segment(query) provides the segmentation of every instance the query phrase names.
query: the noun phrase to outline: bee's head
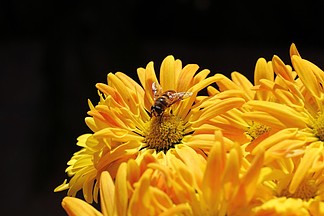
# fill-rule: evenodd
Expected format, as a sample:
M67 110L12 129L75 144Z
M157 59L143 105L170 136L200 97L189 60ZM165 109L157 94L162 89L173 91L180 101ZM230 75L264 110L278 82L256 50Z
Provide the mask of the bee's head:
M163 109L159 106L154 105L152 106L151 107L151 116L155 116L155 117L159 116L163 113Z

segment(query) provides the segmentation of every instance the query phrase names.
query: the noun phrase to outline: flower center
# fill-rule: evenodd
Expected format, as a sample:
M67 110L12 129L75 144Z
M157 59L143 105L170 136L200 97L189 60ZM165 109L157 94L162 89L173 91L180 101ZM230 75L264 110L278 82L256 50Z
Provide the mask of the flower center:
M271 127L265 125L257 122L253 122L251 126L249 128L246 133L253 139L251 140L253 140L265 133L269 131L270 131Z
M157 151L163 151L165 152L176 144L180 143L184 135L185 125L181 118L173 115L164 113L162 116L154 117L151 120L149 124L148 129L143 142L147 144L146 148L154 149Z
M324 141L324 114L322 113L318 115L313 125L314 134L322 141Z
M316 183L315 185L315 180L311 179L309 179L302 182L297 189L293 194L288 191L288 189L284 189L281 194L283 196L285 196L289 198L299 198L307 201L308 200L315 197L316 196L317 188Z

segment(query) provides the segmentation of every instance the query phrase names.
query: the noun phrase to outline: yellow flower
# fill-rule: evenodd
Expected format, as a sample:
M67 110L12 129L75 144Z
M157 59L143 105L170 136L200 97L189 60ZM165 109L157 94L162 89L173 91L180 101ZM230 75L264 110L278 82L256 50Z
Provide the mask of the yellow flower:
M184 166L184 162L177 158L171 152L178 148L178 152L187 151L191 151L191 155L194 156L195 164L201 169L206 163L205 158L190 148L184 145L178 145L165 154L160 151L156 157L148 152L143 153L141 160L137 160L131 159L120 164L114 181L108 171L103 171L100 176L99 182L100 192L100 199L101 213L88 203L80 199L72 197L65 197L61 204L69 215L103 215L107 216L118 215L174 215L180 212L190 214L191 210L189 205L184 203L177 203L177 195L173 191L173 186L168 179L172 177L166 174L169 172L176 172L171 170L171 166L164 166L158 161L167 158L168 163L175 160ZM170 153L172 157L167 157ZM195 167L191 167L193 172Z
M167 174L170 178L170 185L173 185L176 195L180 203L187 203L190 207L192 211L192 215L250 215L252 209L257 201L257 192L258 186L263 178L270 171L266 168L263 168L263 154L261 153L250 163L244 159L242 150L236 143L232 143L230 147L226 150L223 135L219 132L215 132L215 143L207 159L207 163L203 168L203 175L199 178L193 176L190 166L184 166L176 161L171 164L176 172Z
M199 66L192 64L182 67L182 63L171 56L166 57L161 65L159 80L156 76L152 61L144 68L138 68L139 84L123 73L108 74L108 84L97 84L100 100L96 106L89 101L90 112L85 122L93 132L79 136L77 144L82 149L75 153L68 163L67 173L71 178L55 189L55 191L68 190L68 196L74 196L82 189L85 201L72 197L67 197L61 202L68 215L247 215L324 215L324 88L324 72L315 65L301 57L294 44L291 45L290 54L293 67L286 65L276 56L269 62L260 57L255 66L254 85L239 72L233 72L231 79L219 74L207 78L209 71L203 70L196 74ZM88 204L97 200L100 194L100 212ZM207 87L208 96L198 96L199 91ZM211 83L217 83L218 89L211 87Z
M274 81L264 79L260 81L260 85L255 90L265 92L271 96L271 101L266 101L250 100L242 108L250 111L242 115L244 119L255 121L268 126L275 131L264 139L252 143L245 149L251 153L249 156L258 156L259 152L265 151L265 157L264 164L274 170L266 177L271 179L263 184L272 189L268 192L264 193L263 204L255 209L257 215L269 214L270 215L290 215L290 213L300 207L300 211L297 215L322 215L324 210L323 207L323 172L324 165L323 160L324 156L322 135L324 126L323 121L323 98L324 93L323 86L323 81L324 73L316 66L308 61L301 58L294 44L292 44L290 51L293 67L286 65L275 55L272 60L273 69L277 76ZM306 214L298 214L303 212Z
M262 184L268 189L264 189L263 200L265 202L255 208L256 215L263 215L267 213L267 215L291 215L291 212L295 212L292 215L324 215L324 198L323 191L324 185L323 181L324 175L324 165L322 161L323 158L319 159L319 158L323 151L323 145L319 145L315 146L310 146L306 147L304 155L292 158L279 158L275 161L277 166L273 166L273 170L267 175L267 179Z
M181 60L176 60L171 56L167 56L161 64L159 82L156 76L152 61L144 68L139 68L137 72L141 85L126 75L120 72L108 74L108 84L97 84L100 100L98 104L94 105L89 101L90 110L86 119L86 123L93 133L85 134L79 137L77 143L82 149L74 154L68 164L66 171L71 178L68 183L66 179L62 185L58 186L54 191L60 191L68 189L68 196L75 196L78 191L82 189L84 197L87 202L97 201L98 187L98 178L103 171L108 171L113 180L120 165L132 159L141 160L144 153L149 152L157 157L172 155L167 153L171 149L175 150L170 152L187 164L195 166L195 161L190 161L192 157L192 151L183 151L179 153L177 146L186 145L206 158L214 142L214 130L208 126L214 117L224 113L233 108L242 106L245 101L241 98L225 98L201 96L197 96L198 92L217 80L217 75L207 78L210 70L203 70L196 74L199 67L195 64L190 64L183 67ZM159 162L165 164L165 158ZM163 95L164 90L168 92ZM180 93L175 96L176 92Z
M290 52L293 65L296 71L293 71L293 68L283 63L278 56L274 56L272 60L273 65L273 69L277 75L276 81L260 80L260 90L272 95L273 101L258 101L254 100L248 101L244 107L249 108L250 112L244 114L243 117L252 121L257 121L272 128L276 131L289 128L296 133L305 137L304 145L295 145L295 154L301 154L306 145L313 143L324 141L323 131L324 125L324 110L323 106L324 98L323 82L324 72L310 62L301 58L294 44L292 44ZM274 141L273 145L278 145ZM293 151L288 154L292 155ZM268 145L268 149L271 145ZM297 128L298 130L292 129Z
M166 153L166 155L162 152L158 153L160 157L165 157L169 165L165 166L160 163L161 158L155 157L148 152L144 153L142 159L137 161L132 159L120 165L116 177L115 184L109 173L105 171L101 173L100 182L100 199L102 215L222 215L250 215L257 199L257 186L269 171L267 168L263 168L263 156L261 153L251 164L242 158L242 152L240 148L237 144L233 143L229 149L225 149L224 139L220 132L216 132L214 136L214 144L207 160L201 155L186 145L178 145ZM98 215L98 212L89 204L76 198L67 197L63 201L63 206L69 215L79 215L85 212L89 215ZM179 159L172 151L185 152L190 151L191 158L194 162L192 166L188 166L189 161L185 162ZM201 173L201 175L195 175L195 173Z
M221 98L243 98L246 102L251 101L273 101L273 96L271 92L263 91L256 91L260 84L261 80L272 82L275 80L274 73L271 62L267 62L264 58L259 58L255 66L254 77L254 85L242 74L236 71L231 73L231 80L222 74L218 74L216 82L218 90L212 86L208 86L208 91L209 95ZM212 119L212 124L222 130L224 136L243 145L245 145L251 142L260 141L271 134L277 132L269 126L260 123L257 118L259 116L255 115L253 120L250 120L247 115L251 110L248 106L242 106L244 107L234 108L227 112Z

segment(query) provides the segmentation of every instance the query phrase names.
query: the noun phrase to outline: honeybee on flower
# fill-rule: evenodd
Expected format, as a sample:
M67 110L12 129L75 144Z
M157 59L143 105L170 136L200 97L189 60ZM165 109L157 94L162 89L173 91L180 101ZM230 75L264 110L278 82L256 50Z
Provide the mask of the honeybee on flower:
M163 92L162 88L158 83L154 82L152 84L152 89L154 97L154 103L151 108L151 116L162 116L165 110L172 105L186 98L190 97L193 93L191 92L177 92L174 90L168 90L164 92Z

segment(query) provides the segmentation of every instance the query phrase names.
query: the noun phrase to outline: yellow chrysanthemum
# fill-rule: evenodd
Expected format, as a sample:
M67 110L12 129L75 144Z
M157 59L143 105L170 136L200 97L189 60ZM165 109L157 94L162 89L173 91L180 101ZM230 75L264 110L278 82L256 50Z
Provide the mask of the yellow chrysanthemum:
M280 214L287 215L297 206L301 206L301 212L306 211L305 215L323 215L323 172L324 164L323 160L324 156L322 134L323 120L322 115L323 111L323 82L324 72L313 64L301 58L294 44L292 44L290 51L293 67L284 64L276 55L272 60L273 70L277 75L276 79L272 81L266 79L260 80L260 84L255 90L265 92L272 97L271 101L266 101L250 100L242 108L250 111L243 114L243 118L253 121L257 121L272 128L277 132L270 135L264 139L253 143L246 148L253 156L257 156L261 151L265 151L265 165L273 169L273 171L268 177L272 180L264 182L268 187L272 188L272 192L268 193L262 201L265 203L256 208L257 215L267 214L272 215Z
M185 212L189 214L192 212L189 205L178 201L178 194L174 193L174 189L175 185L170 184L171 175L168 175L168 172L172 172L173 176L177 170L173 169L171 165L167 166L161 164L160 161L164 161L170 163L178 163L178 166L190 167L191 171L190 174L194 177L193 172L201 173L206 164L206 159L191 148L185 145L180 144L169 150L166 154L160 152L155 155L147 151L140 156L137 160L131 159L120 164L114 181L108 171L103 171L99 179L100 195L101 213L86 202L74 197L67 197L62 200L62 205L69 215L147 215L173 215L179 212ZM184 161L178 158L186 156L190 152L191 157Z
M243 75L236 71L231 73L231 80L224 75L218 74L216 82L218 89L211 86L208 87L208 91L209 95L225 98L243 98L246 102L251 101L273 101L274 99L271 92L263 91L256 91L260 84L260 80L267 80L270 82L276 81L271 62L267 62L264 58L259 58L255 66L254 77L254 85ZM242 145L246 145L251 143L259 142L268 136L276 132L272 127L261 123L257 118L257 114L252 121L245 115L251 111L250 107L244 106L243 107L235 108L227 112L212 119L212 125L221 129L225 137L227 137L232 140L238 142Z
M324 72L313 64L301 58L296 48L293 43L290 50L292 62L296 72L291 69L293 68L285 64L275 55L272 60L273 65L273 69L277 76L276 82L272 82L268 80L260 80L260 85L259 90L263 92L267 92L272 95L273 101L260 101L252 100L247 102L245 106L254 111L245 114L244 117L252 120L256 120L277 130L281 130L287 128L298 128L299 133L305 135L308 144L313 143L318 141L322 142L321 138L324 126L323 122L324 118L322 117L324 112L323 105L324 96L323 83Z
M214 118L214 123L224 129L224 135L243 144L246 158L250 161L264 151L264 165L274 170L267 177L273 179L266 184L273 184L281 188L282 192L275 191L267 192L267 188L262 190L264 195L259 198L263 202L258 209L258 216L263 214L259 212L267 213L267 208L275 203L274 199L279 198L278 202L293 203L292 199L301 199L302 206L308 211L317 213L311 215L321 215L323 206L322 193L322 183L323 151L319 148L324 144L322 138L324 117L323 106L323 84L324 72L308 61L301 58L294 44L292 44L290 52L295 72L292 67L286 65L276 56L269 62L259 58L256 66L254 87L242 74L234 72L231 80L224 76L216 81L221 92L235 97L239 96L246 100L246 104L239 108L231 110L225 114ZM211 87L208 87L211 95L220 93ZM250 141L244 140L244 133L251 137ZM295 208L287 206L285 210L289 215L289 209ZM282 212L271 208L270 212ZM287 201L281 198L292 198ZM311 168L313 163L316 168ZM278 175L282 177L278 179Z
M293 67L286 65L276 56L269 62L262 58L257 61L254 77L254 84L238 72L233 72L230 79L220 74L207 78L209 71L203 70L196 74L198 66L193 64L182 67L181 61L168 56L162 63L158 80L151 61L146 68L137 69L141 86L123 73L108 74L108 84L97 84L101 101L96 105L89 102L90 110L85 122L93 132L79 137L77 143L82 149L74 154L68 164L67 172L71 179L57 187L56 191L68 189L68 196L74 196L82 189L86 202L74 197L65 197L62 204L69 215L234 215L324 215L324 102L324 72L307 60L302 59L293 43L290 52ZM97 201L100 192L101 212L92 207L88 202ZM208 87L209 96L198 96L198 91ZM218 89L208 86L216 82Z
M67 173L71 178L68 183L66 179L63 184L56 188L55 192L68 189L68 196L75 196L78 191L82 189L84 197L87 202L97 201L98 187L98 178L103 171L108 171L114 180L117 170L122 163L132 159L138 160L144 152L167 154L168 150L174 148L178 145L186 145L205 157L213 144L214 130L208 127L209 121L216 116L224 113L233 108L242 106L244 100L240 98L225 98L201 96L197 96L198 92L217 80L217 75L207 78L209 71L203 70L196 74L198 66L194 64L190 64L183 67L180 60L175 60L171 55L164 59L161 65L159 82L156 76L152 61L145 67L137 70L142 87L124 73L108 74L108 84L96 84L99 91L100 101L96 106L89 101L90 110L88 114L92 117L86 117L86 123L93 133L80 136L77 144L83 148L76 152L68 163ZM161 86L164 91L190 93L187 98L177 100L170 107L166 106L165 97L160 100L158 105L154 98L153 83ZM161 106L161 102L164 107L161 115L150 116L152 104ZM187 155L176 155L181 161L187 161L191 153L187 151Z
M146 152L141 160L136 161L132 159L120 165L116 176L115 185L108 171L102 172L100 179L100 199L102 215L178 215L250 215L258 197L256 191L262 179L270 171L266 168L262 168L263 162L263 155L261 154L251 164L242 158L242 152L239 145L233 143L229 149L225 149L224 140L221 133L217 132L214 138L214 144L207 160L202 156L186 145L178 145L165 154L160 151L158 158ZM63 200L62 204L69 215L79 215L86 212L90 215L100 215L100 212L96 210L89 204L76 198L67 197ZM187 155L187 151L191 152L191 158L185 161L180 160L176 155L179 154ZM168 162L168 166L162 165L159 161L164 159ZM201 175L194 175L199 172Z
M305 154L301 156L290 158L278 158L271 166L273 167L272 171L268 174L266 180L262 183L266 189L263 190L263 203L256 207L255 206L254 212L258 215L262 215L266 214L273 215L324 215L324 196L323 192L324 184L324 169L323 158L319 158L323 151L323 145L318 145L316 146L308 146L305 150Z
M176 161L170 164L176 172L172 173L168 172L167 175L171 185L173 186L178 202L189 205L193 215L250 215L254 206L258 201L258 197L257 192L258 186L262 180L269 172L268 168L263 168L263 154L261 153L251 163L244 159L242 150L238 144L233 143L227 150L221 133L215 132L215 143L207 159L207 162L203 168L203 175L199 177L194 176L190 166L184 166Z

